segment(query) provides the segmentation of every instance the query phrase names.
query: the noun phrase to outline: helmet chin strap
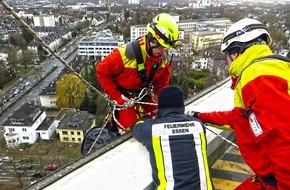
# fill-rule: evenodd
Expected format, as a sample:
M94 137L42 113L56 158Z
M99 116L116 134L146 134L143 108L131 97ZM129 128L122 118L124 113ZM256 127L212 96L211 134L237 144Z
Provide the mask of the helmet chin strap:
M154 56L153 53L153 48L154 48L156 47L152 47L148 38L148 36L146 36L146 50L149 55L154 57L158 57L156 56Z

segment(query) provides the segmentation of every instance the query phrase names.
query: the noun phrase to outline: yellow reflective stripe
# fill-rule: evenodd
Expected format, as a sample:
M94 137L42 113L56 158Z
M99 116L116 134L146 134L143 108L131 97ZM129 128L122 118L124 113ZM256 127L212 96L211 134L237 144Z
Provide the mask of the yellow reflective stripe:
M212 185L210 175L208 164L207 155L207 151L206 149L207 145L206 138L204 133L200 133L201 145L202 152L204 165L205 169L204 167L206 177L207 189L208 190L212 190Z
M137 121L135 125L140 123L144 123L146 121L140 120L138 121Z
M290 79L288 82L288 93L290 96Z
M241 73L242 76L236 87L234 94L234 101L235 107L245 108L244 104L243 104L241 92L242 88L246 85L251 81L258 77L262 76L266 76L270 77L272 76L279 77L283 79L288 81L288 94L290 94L290 89L289 82L290 84L289 66L290 68L289 63L279 60L272 59L270 60L266 59L268 60L259 61L251 65ZM268 67L264 67L265 64Z
M160 138L162 137L157 136L153 136L152 139L153 150L154 152L156 164L158 175L158 177L160 184L157 188L157 190L164 190L166 186L166 180L164 170L163 156L161 147L161 143Z
M139 71L145 69L145 64L143 63L138 65L138 69Z
M228 125L219 125L210 123L206 123L207 126L215 127L215 128L223 130L232 131L233 129Z

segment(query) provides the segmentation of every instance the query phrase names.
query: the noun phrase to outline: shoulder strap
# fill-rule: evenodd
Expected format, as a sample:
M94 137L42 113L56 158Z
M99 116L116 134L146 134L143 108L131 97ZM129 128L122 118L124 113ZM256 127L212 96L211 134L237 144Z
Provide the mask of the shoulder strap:
M290 62L290 58L280 55L276 54L272 54L272 55L267 56L260 59L258 61L269 58L273 59L277 59L282 60L286 62Z
M139 40L136 40L132 42L132 44L134 51L137 62L137 66L138 74L141 80L141 84L142 88L148 86L147 79L147 78L144 62L142 55L141 49L139 44Z

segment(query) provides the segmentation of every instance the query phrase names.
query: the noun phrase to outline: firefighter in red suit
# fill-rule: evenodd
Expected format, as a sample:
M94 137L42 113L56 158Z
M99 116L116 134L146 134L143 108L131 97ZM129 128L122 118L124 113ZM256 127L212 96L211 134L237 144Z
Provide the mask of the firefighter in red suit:
M247 164L251 167L255 174L235 189L238 190L260 190L264 189L269 190L290 190L290 119L289 115L290 111L290 64L285 57L274 56L269 46L271 43L271 38L265 25L254 19L245 18L237 22L230 27L224 35L221 47L221 51L225 53L229 66L229 72L233 79L234 99L234 108L230 111L200 113L191 111L186 114L196 117L205 122L221 125L227 125L235 130L236 138L241 154Z
M142 56L143 65L137 65L137 57L132 42L126 44L114 49L113 52L98 64L96 70L97 77L106 94L119 105L128 105L127 102L141 91L145 82L147 86L152 86L154 91L157 95L161 92L162 88L167 87L170 81L171 67L167 59L166 53L168 48L176 48L180 43L178 26L173 17L165 13L161 13L154 17L150 23L147 26L148 33L138 40ZM144 114L152 114L156 113L157 105L151 105L139 104L138 108L130 106L125 109L118 111L117 116L118 121L125 130L129 130L140 116ZM154 97L147 96L143 101L146 102L154 102ZM140 78L140 70L143 68L143 69L146 80Z

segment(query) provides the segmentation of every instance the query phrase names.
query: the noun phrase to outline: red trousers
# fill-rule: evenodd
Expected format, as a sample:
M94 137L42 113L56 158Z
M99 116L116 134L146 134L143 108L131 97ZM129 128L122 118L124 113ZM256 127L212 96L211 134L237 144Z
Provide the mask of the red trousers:
M234 189L237 190L277 190L279 189L275 186L272 186L268 184L267 184L262 180L258 178L254 175L250 177L241 184L236 188Z
M134 125L138 118L139 120L143 115L147 114L149 115L156 116L157 106L153 105L139 104L134 107L126 108L128 109L118 111L118 115L117 119L118 121L122 126L118 128L124 128L127 130L128 130Z

